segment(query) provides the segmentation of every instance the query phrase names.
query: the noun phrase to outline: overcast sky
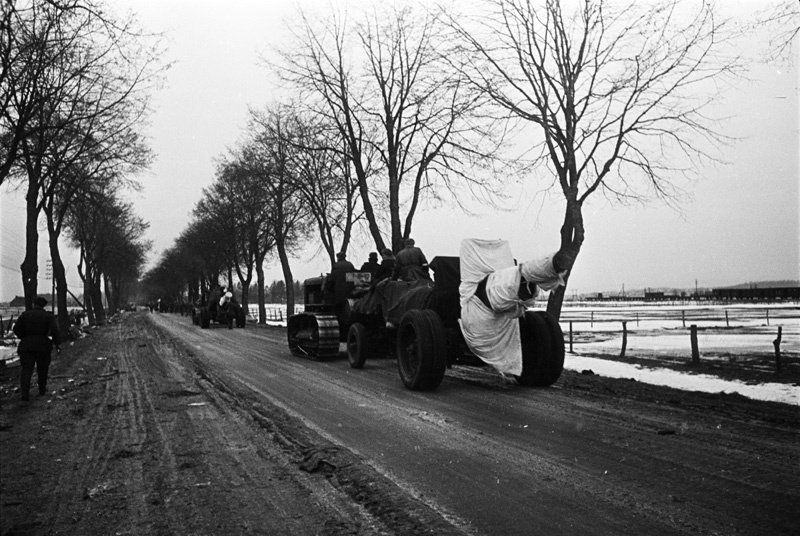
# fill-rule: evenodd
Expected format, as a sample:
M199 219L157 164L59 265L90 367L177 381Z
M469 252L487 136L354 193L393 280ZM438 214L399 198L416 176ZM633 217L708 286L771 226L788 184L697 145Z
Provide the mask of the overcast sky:
M623 207L609 205L598 198L585 207L586 240L570 280L569 294L651 287L718 287L748 282L800 278L800 196L797 189L800 146L798 139L798 59L792 64L754 65L750 79L718 104L729 120L723 125L726 133L740 140L722 152L727 165L699 170L699 179L692 187L693 200L679 212L659 204ZM214 160L240 139L249 105L262 108L279 97L271 72L259 65L261 55L284 34L284 18L293 11L288 1L230 0L223 2L200 0L112 0L114 7L129 6L145 28L169 34L168 60L175 60L165 87L153 96L155 112L147 133L157 158L149 171L138 178L144 190L132 199L141 217L151 225L148 236L154 243L153 261L187 226L194 206L214 178ZM523 260L557 249L563 206L560 196L544 197L531 187L522 192L512 212L465 216L457 208L445 207L423 212L415 221L413 236L430 259L437 255L457 255L461 238L507 238L516 257ZM24 217L22 196L2 187L2 302L22 293L18 267L24 256ZM296 280L326 272L327 260L313 244L291 263ZM721 6L732 13L752 13L762 0L721 0ZM351 246L350 257L357 266L367 258L369 243ZM47 253L44 241L40 253L40 292L50 292L44 276ZM69 282L74 289L78 284L75 254L66 257ZM276 262L268 273L268 280L282 278ZM325 2L300 2L318 8Z

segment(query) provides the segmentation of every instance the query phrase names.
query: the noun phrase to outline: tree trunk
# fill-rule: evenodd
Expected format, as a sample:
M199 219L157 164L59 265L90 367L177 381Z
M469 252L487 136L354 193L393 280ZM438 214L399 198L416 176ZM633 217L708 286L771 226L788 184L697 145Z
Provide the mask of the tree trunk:
M283 237L279 237L276 241L276 245L281 263L284 279L286 286L287 319L294 314L295 308L295 303L293 277L289 263L289 261L284 242Z
M102 279L104 291L106 298L107 310L107 314L109 317L114 315L116 309L115 304L115 297L111 291L110 284L107 276L103 276Z
M91 298L92 294L91 289L91 283L88 277L82 276L84 285L83 292L83 297L84 305L87 317L86 319L88 325L95 325L96 321L94 313L94 309L93 302Z
M52 265L52 274L56 284L56 296L52 297L57 306L57 320L58 328L62 336L66 337L69 332L69 318L67 308L67 285L64 266L60 254L58 247L58 235L53 226L51 219L47 218L49 248Z
M265 279L263 265L263 257L258 259L256 264L257 282L258 304L258 320L259 324L266 324L265 291Z
M94 323L94 317L93 310L91 306L91 301L86 297L89 295L87 291L87 278L84 269L84 264L89 265L86 261L85 248L81 244L80 249L79 262L77 268L79 276L83 284L83 309L86 316L87 323L90 325Z
M23 289L25 301L25 309L29 310L33 308L33 301L37 295L38 261L38 240L39 238L37 226L38 217L37 204L38 196L37 181L29 177L28 182L28 190L26 196L26 252L25 257L20 267L22 277Z
M101 288L101 274L93 273L91 277L92 281L91 289L90 289L94 312L95 312L95 319L96 325L106 325L106 317Z
M574 251L576 260L584 240L584 228L582 216L582 206L580 202L574 199L567 199L567 204L564 221L560 232L561 236L561 249ZM564 278L565 286L559 286L550 293L547 306L547 313L558 319L560 318L564 297L566 293L570 272Z
M560 316L567 285L567 277L565 277L565 286L560 286L550 292L546 311L556 319L560 319Z

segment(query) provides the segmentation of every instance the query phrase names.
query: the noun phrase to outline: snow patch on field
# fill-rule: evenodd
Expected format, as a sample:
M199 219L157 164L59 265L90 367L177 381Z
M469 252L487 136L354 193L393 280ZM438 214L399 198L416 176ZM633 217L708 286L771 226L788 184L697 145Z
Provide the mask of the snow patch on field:
M685 390L715 393L736 393L755 400L770 401L796 405L800 405L800 387L776 383L747 384L742 382L723 380L710 375L681 373L673 370L658 368L652 369L625 363L595 358L572 355L567 355L565 359L565 369L579 371L590 370L600 376L616 378L630 378L649 384L664 386Z

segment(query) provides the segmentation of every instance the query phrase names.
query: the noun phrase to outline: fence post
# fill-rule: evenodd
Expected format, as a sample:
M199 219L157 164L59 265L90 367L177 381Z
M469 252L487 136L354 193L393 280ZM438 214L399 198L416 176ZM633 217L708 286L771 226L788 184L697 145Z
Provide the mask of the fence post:
M593 327L593 319L594 313L595 312L591 311L591 317L590 326Z
M782 326L778 326L778 333L777 337L773 342L775 353L776 369L776 373L781 373L781 355L780 348L782 337Z
M697 334L697 325L690 325L690 333L692 357L692 365L699 365L700 361L699 354Z
M726 309L725 312L726 327L729 327L729 321L728 312Z
M570 353L573 353L573 321L570 321L569 326L569 348Z
M624 359L626 351L627 343L627 321L622 321L623 330L622 341L622 345L620 357Z
M768 327L770 325L769 316L769 309L766 309L766 321Z
M686 327L685 320L685 310L682 310L682 324L684 328Z

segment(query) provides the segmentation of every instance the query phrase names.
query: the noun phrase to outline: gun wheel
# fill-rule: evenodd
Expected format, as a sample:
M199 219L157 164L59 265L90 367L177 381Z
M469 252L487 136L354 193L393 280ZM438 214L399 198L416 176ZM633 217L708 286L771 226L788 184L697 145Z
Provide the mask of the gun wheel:
M351 368L358 369L363 368L366 360L368 350L367 345L367 331L364 325L359 323L353 323L348 330L347 343L347 350L348 360Z
M549 386L556 382L562 373L565 355L563 333L557 320L546 312L532 312L528 311L520 320L520 334L522 346L523 362L523 375L515 377L520 385L540 387Z
M431 310L410 310L402 318L397 334L397 355L399 372L404 385L409 389L419 391L436 389L441 383L445 374L447 352L445 331L441 319L437 313Z

